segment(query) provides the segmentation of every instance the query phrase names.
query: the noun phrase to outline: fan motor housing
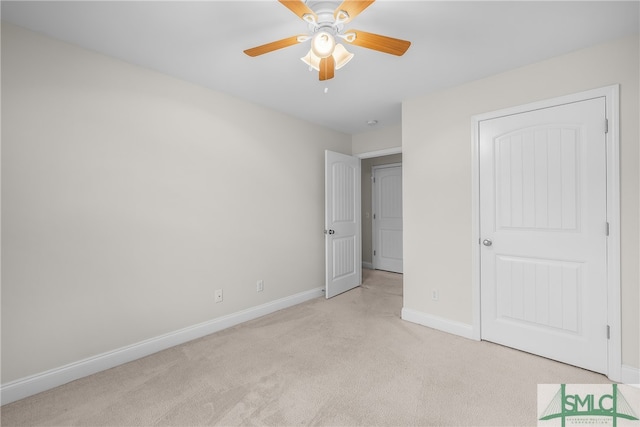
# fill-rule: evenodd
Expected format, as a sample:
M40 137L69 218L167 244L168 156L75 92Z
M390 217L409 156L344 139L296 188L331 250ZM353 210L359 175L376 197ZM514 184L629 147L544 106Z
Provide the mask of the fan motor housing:
M341 1L321 0L306 0L305 3L317 16L317 25L310 24L309 27L310 31L315 32L322 31L326 31L334 35L338 33L342 30L343 26L342 24L337 24L334 15L334 13L341 3Z
M331 0L305 0L305 4L312 10L317 13L321 10L329 10L332 14L335 10L341 3L341 1Z

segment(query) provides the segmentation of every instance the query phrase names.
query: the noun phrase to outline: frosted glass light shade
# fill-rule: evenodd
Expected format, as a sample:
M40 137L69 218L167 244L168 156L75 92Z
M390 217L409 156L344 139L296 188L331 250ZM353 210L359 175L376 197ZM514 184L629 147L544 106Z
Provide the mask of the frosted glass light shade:
M321 59L314 54L312 50L309 50L309 51L306 56L301 58L301 60L307 64L310 67L316 70L317 71L319 71L319 66Z
M320 31L314 35L312 41L311 45L311 49L316 56L320 58L326 58L332 54L336 45L334 37L326 31Z
M335 69L337 70L341 68L349 62L354 56L354 54L347 51L345 47L341 44L337 44L334 50L333 55L335 62Z

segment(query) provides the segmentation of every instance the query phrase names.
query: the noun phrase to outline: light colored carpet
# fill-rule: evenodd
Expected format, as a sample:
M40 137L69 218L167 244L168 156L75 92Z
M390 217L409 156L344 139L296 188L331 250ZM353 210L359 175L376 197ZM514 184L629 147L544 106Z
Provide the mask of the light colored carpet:
M501 425L537 425L537 383L609 383L604 376L490 343L469 340L401 320L402 275L365 269L363 286L329 300L317 299L68 384L2 407L1 420L4 426L32 425L79 426L208 425Z

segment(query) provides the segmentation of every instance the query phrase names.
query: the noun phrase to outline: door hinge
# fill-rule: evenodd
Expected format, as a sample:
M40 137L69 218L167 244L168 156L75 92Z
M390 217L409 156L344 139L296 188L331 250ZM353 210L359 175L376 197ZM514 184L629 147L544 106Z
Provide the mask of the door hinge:
M607 324L606 329L607 339L610 339L610 326L608 325Z
M604 127L605 132L603 133L607 134L609 129L609 123L608 119L605 118L605 122Z
M605 224L605 228L606 236L609 236L610 232L610 225L607 221Z
M376 180L375 176L372 176L373 181L375 184Z
M376 219L376 215L375 212L373 215L373 219Z
M374 256L376 256L376 250L374 250L373 253Z

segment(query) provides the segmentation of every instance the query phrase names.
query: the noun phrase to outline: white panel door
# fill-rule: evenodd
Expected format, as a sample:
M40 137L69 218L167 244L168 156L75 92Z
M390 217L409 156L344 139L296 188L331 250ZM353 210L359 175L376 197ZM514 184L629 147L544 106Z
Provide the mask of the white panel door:
M342 154L329 151L325 151L325 232L326 272L325 296L329 298L360 285L362 272L361 267L361 182L360 159Z
M605 132L605 98L588 100L482 121L479 128L480 174L481 290L481 335L484 339L602 373L607 373L606 157Z
M402 170L401 166L374 168L373 197L373 245L374 249L373 260L374 268L399 273L403 273L403 233L402 210Z

